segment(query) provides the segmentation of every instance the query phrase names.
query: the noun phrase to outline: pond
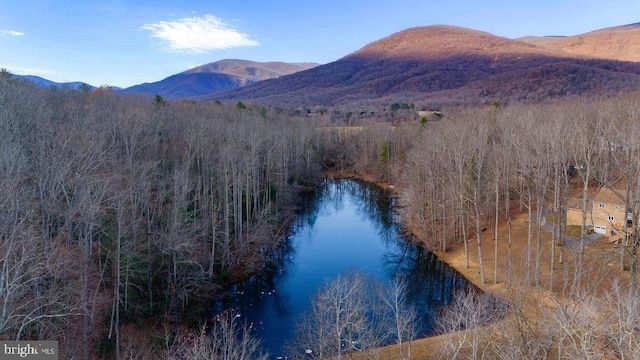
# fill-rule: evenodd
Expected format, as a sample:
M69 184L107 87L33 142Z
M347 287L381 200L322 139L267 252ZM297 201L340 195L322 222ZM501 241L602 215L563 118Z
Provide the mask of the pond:
M274 255L273 261L261 273L233 286L225 298L217 303L215 311L231 308L251 327L253 334L262 339L263 346L275 359L286 354L286 344L295 337L295 324L299 316L310 307L311 300L321 286L341 274L351 271L356 271L383 283L397 277L407 279L408 286L407 300L418 309L422 337L434 333L434 317L439 307L450 302L458 290L469 285L463 277L432 254L399 235L400 227L394 214L394 200L388 192L372 184L351 180L326 179L319 189L306 196L290 235Z

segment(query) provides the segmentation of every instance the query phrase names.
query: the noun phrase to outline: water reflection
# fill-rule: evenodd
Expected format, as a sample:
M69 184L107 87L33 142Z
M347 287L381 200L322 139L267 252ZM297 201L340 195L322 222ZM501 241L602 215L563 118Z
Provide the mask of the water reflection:
M405 278L409 286L409 301L416 306L421 316L422 336L433 333L434 314L439 306L449 303L457 290L468 286L463 277L440 261L431 253L399 236L399 225L394 221L393 200L387 192L371 184L350 180L334 180L328 179L317 191L305 196L300 210L290 235L273 255L273 259L261 273L233 286L226 297L216 302L214 311L232 308L252 329L262 339L266 349L275 357L283 354L287 341L294 338L296 318L307 309L311 300L322 284L347 271L354 269L384 283L395 277Z

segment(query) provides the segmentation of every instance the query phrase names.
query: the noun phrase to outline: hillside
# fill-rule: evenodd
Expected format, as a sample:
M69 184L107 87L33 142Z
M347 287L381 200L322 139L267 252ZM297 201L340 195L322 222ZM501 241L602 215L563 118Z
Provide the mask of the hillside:
M555 97L590 94L611 94L636 89L640 79L640 64L573 54L554 47L537 45L529 41L513 40L474 30L451 26L438 25L408 29L372 43L357 51L334 62L295 74L261 82L241 89L204 97L206 99L234 100L238 99L267 103L284 103L293 105L340 104L354 101L389 100L406 100L439 103L465 103L476 104L494 100L536 102ZM634 30L634 27L622 27L621 32Z
M372 43L348 56L349 57L360 57L369 56L374 57L421 60L426 59L444 59L453 56L476 56L531 55L545 54L550 55L559 55L559 53L527 43L493 35L489 33L454 26L440 25L431 26L408 29Z
M229 90L249 85L263 80L275 78L311 68L318 65L311 63L256 62L244 60L232 60L228 59L196 67L178 74L170 76L158 82L140 84L124 89L123 92L151 95L160 94L166 99L191 98L222 91Z
M636 62L640 62L640 23L602 29L578 35L562 37L557 36L535 37L527 37L518 39L530 44L546 48L552 50L561 51L569 54L593 58Z
M68 82L60 83L49 80L38 76L32 75L15 75L16 77L24 79L29 81L39 86L44 87L66 88L71 89L78 89L83 85L87 85L91 88L95 88L95 87L79 81L75 82Z
M274 62L257 62L245 60L235 60L227 59L207 64L193 68L184 72L185 74L212 73L226 74L254 82L275 78L308 69L318 66L318 64L312 63L296 63Z

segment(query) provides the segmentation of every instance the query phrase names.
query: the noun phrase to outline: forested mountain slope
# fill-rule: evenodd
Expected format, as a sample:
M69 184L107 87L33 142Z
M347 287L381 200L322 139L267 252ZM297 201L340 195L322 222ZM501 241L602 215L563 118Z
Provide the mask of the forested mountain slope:
M307 63L259 62L240 60L227 59L199 66L175 75L170 76L158 82L140 84L124 89L123 92L150 95L160 95L167 99L191 98L246 86L263 80L275 78L311 68L318 64Z
M576 55L592 58L625 61L636 62L640 62L640 23L626 25L602 29L582 34L571 36L555 36L533 37L526 37L518 39L525 42L552 50L556 50Z
M258 83L248 87L204 97L208 99L234 100L238 99L269 103L305 104L310 105L344 103L385 98L412 100L418 99L441 103L457 103L476 104L494 100L503 101L539 102L549 98L579 95L607 95L635 89L640 81L640 64L567 52L555 47L535 45L530 42L499 37L488 33L451 26L428 26L405 30L370 44L359 50L336 61L310 70ZM624 33L633 33L634 27L620 29Z

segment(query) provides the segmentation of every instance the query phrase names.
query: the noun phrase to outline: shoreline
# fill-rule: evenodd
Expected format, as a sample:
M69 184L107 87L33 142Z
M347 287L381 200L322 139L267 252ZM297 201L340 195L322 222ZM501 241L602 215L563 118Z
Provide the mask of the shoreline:
M463 244L459 241L448 241L448 248L446 252L427 249L418 229L403 218L405 229L415 240L414 241L433 253L442 261L462 275L465 279L486 293L499 298L512 306L513 310L495 323L486 325L488 332L491 327L509 326L508 322L516 321L525 321L534 326L539 326L549 311L556 311L558 306L570 299L566 287L574 275L580 249L576 247L556 245L555 261L551 270L551 252L549 248L552 241L551 234L541 226L538 235L538 224L532 224L532 240L541 239L540 268L536 284L532 276L531 283L525 284L526 275L524 262L527 248L528 213L524 211L511 213L511 230L505 220L500 219L497 233L498 245L497 259L494 250L494 231L490 228L481 240L485 277L486 283L481 281L477 250L476 238L469 238L469 267L466 266L466 257ZM599 238L585 246L585 267L583 271L586 277L592 276L602 282L587 279L583 286L587 286L596 296L600 296L612 286L615 281L602 281L602 279L615 279L623 286L630 284L630 270L620 270L619 250L615 248L604 238ZM444 344L455 332L412 340L412 357L416 359L440 359ZM390 345L379 349L383 359L399 359L397 345ZM494 282L494 266L497 260L498 282ZM559 251L564 251L564 263L559 263ZM394 186L390 190L400 193L403 188ZM512 244L508 245L507 238L510 231L512 235ZM512 276L512 282L508 285L508 271ZM389 189L388 183L375 183ZM508 252L512 254L509 269ZM536 244L531 244L534 253Z

